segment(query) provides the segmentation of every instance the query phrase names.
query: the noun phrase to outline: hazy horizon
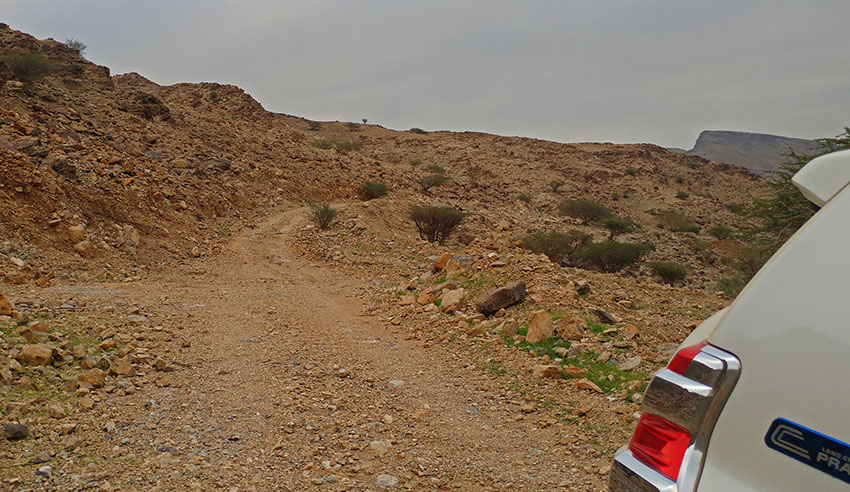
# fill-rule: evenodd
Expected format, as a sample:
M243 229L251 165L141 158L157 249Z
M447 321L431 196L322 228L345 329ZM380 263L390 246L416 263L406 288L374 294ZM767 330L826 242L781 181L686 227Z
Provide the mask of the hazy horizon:
M121 1L0 0L1 21L39 38L76 38L87 44L86 58L117 73L136 72L160 84L205 81L239 85L269 110L317 120L361 121L401 130L417 127L427 130L478 131L559 141L644 142L690 150L701 130L729 130L807 138L834 136L850 123L849 53L843 49L850 5L835 0L802 5L790 1L741 3L728 1L686 5L670 0L633 3L618 1L598 3L568 2L438 1L416 4L371 0L356 3L331 1L244 2L156 1L140 3Z

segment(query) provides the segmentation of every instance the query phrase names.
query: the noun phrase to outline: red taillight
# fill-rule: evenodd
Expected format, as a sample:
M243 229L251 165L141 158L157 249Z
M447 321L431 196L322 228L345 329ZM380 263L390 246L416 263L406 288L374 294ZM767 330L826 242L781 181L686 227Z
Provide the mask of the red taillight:
M704 340L698 344L682 348L674 355L667 368L676 373L682 375L684 375L687 369L693 360L707 344Z
M628 447L636 458L642 462L656 469L673 481L677 479L684 455L691 441L691 435L687 430L659 416L643 413L639 420L635 431Z

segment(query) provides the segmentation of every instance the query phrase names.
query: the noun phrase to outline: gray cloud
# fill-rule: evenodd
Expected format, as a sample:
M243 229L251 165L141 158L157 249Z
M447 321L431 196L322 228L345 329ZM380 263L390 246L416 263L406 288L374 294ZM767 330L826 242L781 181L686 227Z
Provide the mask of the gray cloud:
M850 6L846 1L793 2L788 0L689 2L669 0L581 2L575 1L452 1L404 2L389 0L331 1L130 1L0 0L1 21L41 38L79 38L89 45L88 58L117 72L137 71L162 84L186 81L213 81L240 85L271 110L318 119L358 120L362 118L393 128L473 130L567 141L649 142L688 148L701 129L733 129L811 138L837 134L850 120L850 53L845 49Z

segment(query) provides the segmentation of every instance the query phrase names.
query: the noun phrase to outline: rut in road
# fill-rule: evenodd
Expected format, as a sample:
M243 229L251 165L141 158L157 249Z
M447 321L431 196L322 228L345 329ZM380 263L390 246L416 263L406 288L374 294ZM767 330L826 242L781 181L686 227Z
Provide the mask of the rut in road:
M577 469L568 447L557 445L562 437L562 424L542 428L516 411L514 397L489 375L442 347L430 347L377 320L357 294L368 279L351 278L299 256L289 246L291 234L305 223L303 208L281 213L237 235L221 254L177 270L160 279L129 284L115 297L120 301L140 305L158 322L181 327L181 336L192 340L191 347L174 356L184 367L169 375L172 385L117 401L109 413L119 427L112 440L101 448L105 459L121 468L112 472L110 482L140 489L337 490L433 490L545 490L559 487L571 490L597 490L602 484L597 474Z

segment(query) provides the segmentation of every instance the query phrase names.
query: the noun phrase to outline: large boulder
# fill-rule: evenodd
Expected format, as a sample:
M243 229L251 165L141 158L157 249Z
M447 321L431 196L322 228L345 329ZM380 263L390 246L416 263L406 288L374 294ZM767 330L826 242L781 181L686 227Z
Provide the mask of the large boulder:
M554 336L554 326L548 313L544 310L539 310L531 313L529 320L529 325L528 332L526 336L526 342L531 343L539 343L548 339Z
M526 296L526 284L522 281L518 281L506 285L488 293L479 298L476 302L476 309L481 313L487 315L497 312L498 310L509 306L521 301Z

